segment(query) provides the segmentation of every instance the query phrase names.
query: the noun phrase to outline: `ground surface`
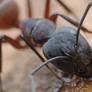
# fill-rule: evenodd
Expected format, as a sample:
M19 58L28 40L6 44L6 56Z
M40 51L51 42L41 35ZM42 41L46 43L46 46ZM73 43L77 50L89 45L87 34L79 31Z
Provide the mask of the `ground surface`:
M39 59L34 53L33 51L29 49L23 50L18 50L12 47L11 45L7 44L3 44L3 71L2 75L3 79L3 84L4 92L31 92L31 87L29 77L31 71L41 63ZM40 70L42 71L37 72L36 76L35 74L35 78L37 85L37 92L53 92L52 89L52 88L56 86L57 81L55 77L50 73L46 67L45 67ZM63 0L75 13L78 17L80 19L86 6L88 2L87 0ZM36 18L40 17L41 19L43 16L44 7L45 3L45 0L31 0L32 2L32 7L33 17ZM20 19L23 20L27 18L26 15L26 0L14 0L18 3L20 10ZM75 19L75 18L70 15L72 14L68 14L67 12L65 12L63 8L59 6L59 4L55 1L57 0L51 0L51 14L56 11L58 11L66 15L70 16ZM8 33L7 31L0 30L1 31L0 33L9 35L11 37L16 37L19 33L20 30L12 28L13 29L8 29ZM88 29L92 29L91 22L92 24L92 10L90 9L89 13L86 19L84 24ZM80 89L80 91L75 91L78 92L92 92L91 87L92 89L92 83L89 83L87 87L87 88ZM68 23L62 19L59 18L58 22L57 23L57 28L63 25L67 25ZM92 40L92 35L88 34L84 35L89 39L87 39L91 46ZM38 51L42 53L41 49L38 49ZM82 91L82 90L86 90L87 91Z

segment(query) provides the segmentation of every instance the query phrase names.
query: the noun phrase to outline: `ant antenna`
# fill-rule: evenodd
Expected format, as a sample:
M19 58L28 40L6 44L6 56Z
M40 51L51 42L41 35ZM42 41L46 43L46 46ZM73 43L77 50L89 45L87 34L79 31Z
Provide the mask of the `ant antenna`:
M78 45L79 35L81 27L81 25L82 25L85 18L88 12L88 11L92 5L92 2L90 2L87 6L85 12L84 13L78 26L76 37L76 39L75 48L76 46L78 50Z
M43 63L45 60L40 54L32 45L27 39L26 36L25 38L23 34L20 35L20 36L26 43L35 53L40 59ZM46 65L49 70L54 74L56 78L60 80L62 78L50 67L48 66L50 65Z
M49 63L53 62L57 60L57 61L61 61L61 60L67 58L66 56L56 56L58 57L54 57L50 59L45 61L32 71L30 75L30 79L32 86L32 92L36 92L35 83L34 78L34 74L43 67L43 66L48 64ZM66 62L64 61L62 61L64 64L66 64Z

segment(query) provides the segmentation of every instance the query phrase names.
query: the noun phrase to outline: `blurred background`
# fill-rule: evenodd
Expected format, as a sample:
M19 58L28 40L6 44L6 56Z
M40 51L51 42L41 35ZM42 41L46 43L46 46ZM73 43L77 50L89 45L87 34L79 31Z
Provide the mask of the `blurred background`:
M31 86L29 78L30 74L31 71L41 63L40 60L30 48L22 50L16 49L9 44L7 43L8 44L3 44L3 49L2 47L3 55L3 71L2 75L3 85L4 92L31 92ZM55 12L59 12L68 16L77 21L80 21L82 15L87 5L91 0L62 0L75 14L78 17L76 18L70 14L61 6L60 5L57 1L58 0L49 0L51 1L50 8L50 15L54 13ZM36 82L37 92L52 92L53 88L57 86L57 84L56 84L58 80L54 77L52 73L45 67L43 68L35 74L35 78ZM45 6L46 0L29 0L31 1L32 11L32 17L35 18L43 18ZM26 0L13 0L18 4L19 10L19 19L23 21L24 20L28 19L27 14L27 5ZM16 38L21 32L21 30L20 29L12 28L11 29L7 29L5 30L1 29L0 32L0 34L5 34L9 36L9 37ZM91 30L92 30L92 10L91 8L83 24L85 27ZM57 21L57 26L56 24L57 29L62 26L67 25L72 25L68 23L63 19L59 17ZM82 32L82 33L88 41L90 45L91 47L92 45L92 34L90 34ZM43 56L41 49L37 48L37 49ZM92 92L90 91L84 91L87 92ZM10 0L6 0L4 1L8 1ZM81 90L80 92L82 92Z

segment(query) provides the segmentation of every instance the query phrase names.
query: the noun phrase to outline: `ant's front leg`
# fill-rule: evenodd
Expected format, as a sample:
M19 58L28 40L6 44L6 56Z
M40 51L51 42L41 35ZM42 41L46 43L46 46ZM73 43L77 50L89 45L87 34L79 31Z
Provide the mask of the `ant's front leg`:
M22 34L20 36L25 42L34 52L39 58L43 63L45 60L41 55L34 47L30 41ZM61 77L48 65L46 65L47 67L53 74L57 79L61 79Z
M46 61L43 61L45 62L41 64L31 72L30 77L31 82L32 86L32 92L36 92L35 84L34 77L33 75L45 65L47 65L49 63L56 62L54 61L60 62L62 59L62 65L65 64L63 65L67 65L67 62L64 61L63 63L63 59L68 58L65 56L58 56L53 58L52 58ZM61 67L62 67L62 66L61 65Z
M4 41L9 43L14 47L18 49L22 49L28 47L26 46L27 45L23 46L15 40L14 40L11 38L5 35L0 35L0 92L4 92L2 90L2 80L1 76L2 70L2 42Z
M18 49L20 49L23 48L23 46L20 45L16 40L13 40L13 39L5 35L0 35L0 74L2 72L2 42L5 41L9 43L14 47ZM24 47L25 47L25 46Z
M17 39L13 39L5 35L2 35L2 42L7 42L11 44L14 48L19 49L24 49L28 47L27 45L22 45L20 41L22 40L19 36Z

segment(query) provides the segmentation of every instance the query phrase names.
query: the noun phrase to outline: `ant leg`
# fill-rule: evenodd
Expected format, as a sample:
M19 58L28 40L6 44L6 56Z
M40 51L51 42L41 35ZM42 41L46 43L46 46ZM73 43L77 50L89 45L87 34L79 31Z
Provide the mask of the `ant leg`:
M65 5L63 1L59 0L57 0L58 3L62 6L63 6L64 9L69 13L73 13L72 10L70 10L68 6Z
M26 39L22 33L20 36L26 43L35 53L40 59L43 63L45 60L40 54L33 46L31 43L32 42L28 42L30 41ZM56 78L60 79L62 78L58 76L54 70L50 67L48 66L50 65L46 65L49 70L56 76Z
M0 75L2 71L2 37L0 37Z
M47 65L49 63L56 61L60 61L65 58L68 58L65 56L58 56L53 58L52 58L48 60L44 61L45 62L41 64L31 72L30 77L31 82L32 86L32 92L36 92L35 87L35 83L33 75L45 65ZM63 64L66 64L65 60L64 62L62 61Z
M23 49L28 47L25 45L21 45L18 41L11 38L5 35L2 35L2 42L7 42L11 44L12 46L18 49Z
M44 60L44 59L33 46L31 43L32 42L27 41L29 40L25 38L23 34L20 35L20 36L27 44L37 55L43 62Z
M0 36L0 92L3 92L2 81L2 36Z
M30 41L34 47L41 47L43 45L39 45L35 43L31 38ZM16 39L17 42L21 44L21 41L23 41L19 35ZM27 48L29 47L25 45L25 48Z
M52 14L50 18L50 20L55 22L56 24L56 20L59 15L61 17L73 25L77 27L78 27L79 23L76 21L75 21L67 16L66 16L63 14L57 12L57 13ZM89 30L83 26L81 26L81 29L85 32L92 33L92 31Z
M27 0L27 4L28 12L28 18L31 18L32 16L31 4L31 0Z
M72 14L75 18L79 20L78 16L70 9L68 8L70 7L66 6L64 2L60 0L57 0L58 3L62 6L63 6L63 7L67 12Z
M85 11L84 12L84 13L78 26L76 37L76 44L75 44L78 48L78 43L80 30L84 20L88 12L92 5L92 2L88 4Z
M44 18L48 19L49 18L50 8L50 0L46 0L45 13Z
M45 16L44 17L48 19L49 18L50 8L50 0L46 0L46 1L45 14ZM75 13L66 6L62 1L58 0L57 1L58 3L63 6L66 11L73 14L75 17L75 18L79 20Z

